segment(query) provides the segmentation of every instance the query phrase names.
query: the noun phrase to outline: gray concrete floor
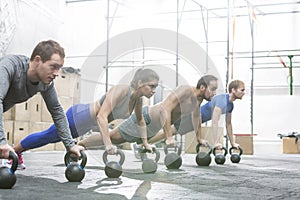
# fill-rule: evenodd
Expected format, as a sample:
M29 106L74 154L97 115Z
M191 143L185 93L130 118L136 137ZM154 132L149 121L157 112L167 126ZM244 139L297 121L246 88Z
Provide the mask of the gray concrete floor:
M64 152L60 151L40 152L28 152L24 153L25 164L27 165L27 170L16 170L17 182L11 190L0 190L0 199L18 199L22 200L47 199L89 199L162 199L300 199L300 154L273 154L243 155L240 164L232 164L228 155L225 165L216 165L213 160L209 167L197 167L195 160L195 154L183 154L183 164L179 170L167 170L163 163L164 159L164 154L161 150L161 157L158 163L158 171L154 174L144 174L141 168L142 162L136 159L132 151L125 150L126 159L123 165L123 175L118 179L108 179L103 171L104 165L102 158L103 150L87 150L88 162L85 168L86 175L81 183L71 183L66 180L64 173L66 168L63 163ZM114 160L116 156L108 158Z

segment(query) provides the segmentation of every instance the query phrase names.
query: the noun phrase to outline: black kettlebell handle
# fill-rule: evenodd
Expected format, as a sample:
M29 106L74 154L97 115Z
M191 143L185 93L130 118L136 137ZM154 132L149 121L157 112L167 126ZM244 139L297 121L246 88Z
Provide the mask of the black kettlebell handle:
M176 144L174 148L176 153L180 156L182 151L182 146L177 144ZM171 148L166 145L164 145L164 152L166 156L168 153L168 148Z
M196 152L199 153L201 145L202 147L208 147L209 149L208 154L211 154L212 152L212 147L208 144L210 143L206 143L206 146L204 144L198 143L196 146Z
M224 150L224 157L227 155L228 151L225 147L222 147L222 150ZM213 155L216 156L216 153L217 147L214 147L213 150Z
M243 151L241 147L240 146L238 147L231 147L229 150L230 155L232 155L233 148L234 149L239 150L239 155L240 157L243 153Z
M10 168L13 173L17 170L18 164L18 158L16 154L14 152L10 151L9 154L9 159L13 160L12 161L12 165L11 168Z
M152 149L152 152L156 154L155 157L155 162L157 163L159 161L160 157L160 153L154 146ZM140 153L151 153L148 151L146 150L148 149L142 148L140 151Z
M114 155L120 155L120 159L118 163L122 166L125 160L125 155L123 151L119 149L117 149L117 153ZM103 156L103 161L106 165L108 162L108 157L107 159L108 155L108 152L106 151L104 152L102 158Z
M82 169L83 168L86 166L87 161L87 157L84 151L80 151L81 155L81 160L82 160L80 165ZM64 159L67 166L70 164L69 159L70 161L70 157L72 153L73 152L68 151L65 156Z

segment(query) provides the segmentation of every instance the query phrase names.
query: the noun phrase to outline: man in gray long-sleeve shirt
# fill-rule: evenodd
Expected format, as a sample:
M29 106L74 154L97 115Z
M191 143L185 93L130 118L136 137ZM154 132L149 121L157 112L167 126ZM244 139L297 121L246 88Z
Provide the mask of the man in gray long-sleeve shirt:
M72 138L65 114L59 102L53 81L58 74L59 70L63 65L65 56L64 49L56 42L52 40L40 42L34 49L30 59L26 56L16 55L7 56L0 58L0 158L8 158L9 152L14 150L7 143L4 131L2 117L4 112L5 112L18 103L24 102L30 98L38 92L40 92L46 104L58 131L59 135L67 150L75 154L79 157L80 151L85 149L84 148L75 144Z

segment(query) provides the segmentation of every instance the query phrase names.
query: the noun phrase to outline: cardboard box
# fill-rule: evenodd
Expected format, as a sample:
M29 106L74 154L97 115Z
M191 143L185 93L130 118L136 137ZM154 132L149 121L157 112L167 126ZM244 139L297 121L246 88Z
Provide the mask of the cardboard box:
M29 134L32 134L38 132L43 131L49 128L52 124L53 123L47 122L30 122L29 125ZM31 150L33 151L53 151L54 149L54 144L48 144L44 146L37 148Z
M63 107L64 111L66 112L70 107L74 105L75 101L76 103L78 102L77 99L76 99L72 97L64 96L60 96L58 97L62 107Z
M79 102L79 99L71 97L65 96L58 96L59 101L61 105L62 106L65 113L70 107ZM51 115L48 110L45 102L42 99L41 106L41 121L44 122L53 122Z
M17 144L20 143L21 140L28 135L29 131L29 122L27 121L14 121L14 125L13 130L14 130L13 137L13 144Z
M55 151L62 151L66 150L65 146L64 146L63 142L57 142L59 143L55 143L54 148Z
M197 140L196 135L194 131L193 131L186 134L185 133L184 143L184 147L185 153L196 153L196 147L198 143ZM211 127L203 127L201 128L202 132L202 138L208 141L211 145L215 143L213 140L213 138L211 132ZM224 137L223 132L223 128L221 127L219 127L218 132L218 136L216 137L218 141L218 142L223 144L223 139Z
M256 136L253 134L234 134L235 140L235 142L239 144L243 150L243 154L246 155L253 155L254 153L253 148L254 150L253 145L253 136Z
M7 141L9 145L13 145L13 135L14 137L13 131L13 127L14 129L13 124L14 122L11 120L5 120L3 121L4 125L4 129Z
M12 112L11 114L12 116L12 120L19 121L29 121L30 117L30 111L29 104L26 100L26 102L20 103L15 105L11 108Z
M294 137L283 137L282 140L283 142L282 149L283 147L282 152L286 154L299 154L300 152L300 144L299 139L296 143L296 138Z
M30 98L25 102L19 103L14 105L11 109L6 112L5 111L4 118L6 120L25 121L41 121L41 104L42 98L40 94L41 93L38 93Z
M41 107L42 107L41 105L42 97L40 93L37 94L32 97L27 101L29 105L29 110L30 114L29 119L30 122L37 122L41 121Z
M7 111L3 113L3 119L6 120L12 120L12 108Z
M53 120L50 113L47 108L45 101L42 99L41 104L41 121L44 122L53 122Z
M57 92L59 96L66 96L71 97L80 98L80 74L76 73L64 73L63 69L62 71L61 69L60 74L55 80L55 85Z

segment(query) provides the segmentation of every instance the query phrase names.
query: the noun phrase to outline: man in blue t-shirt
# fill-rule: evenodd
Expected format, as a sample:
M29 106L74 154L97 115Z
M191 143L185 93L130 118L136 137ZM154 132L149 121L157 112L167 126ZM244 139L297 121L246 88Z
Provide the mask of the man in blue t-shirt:
M240 145L236 143L235 144L232 132L232 126L231 119L232 113L234 106L233 102L237 99L242 99L245 93L245 86L243 82L239 80L235 80L230 82L228 89L229 93L224 94L220 94L213 97L212 100L200 107L201 113L201 119L202 123L212 120L212 133L217 134L219 120L222 114L225 114L226 126L227 134L229 138L232 147L237 147ZM192 115L186 115L173 124L172 129L173 135L178 134L183 135L189 132L193 131L197 124L193 125ZM160 140L164 138L164 133L161 131L153 138L148 142L153 143ZM198 143L205 144L207 143L207 141L197 136ZM218 147L222 147L222 144L216 142L211 145Z

